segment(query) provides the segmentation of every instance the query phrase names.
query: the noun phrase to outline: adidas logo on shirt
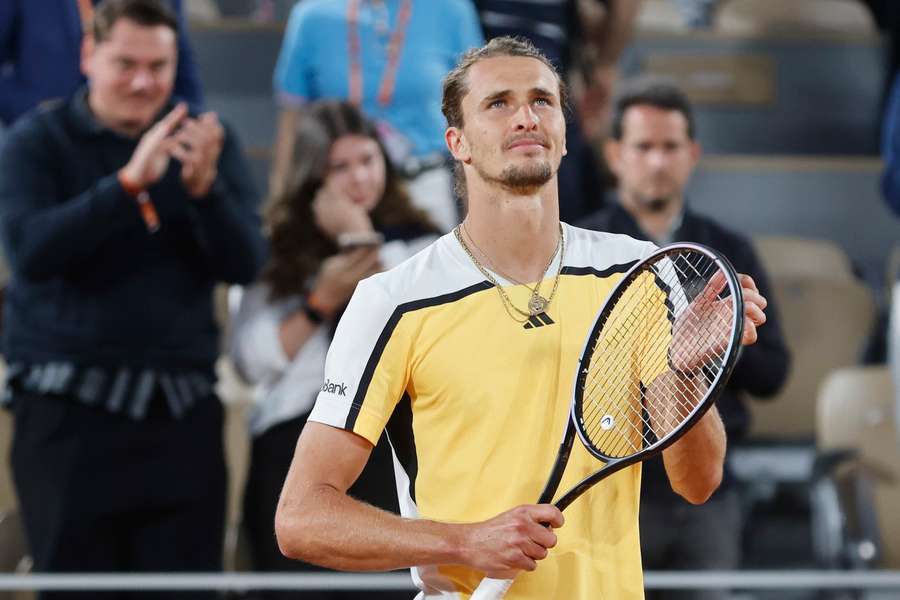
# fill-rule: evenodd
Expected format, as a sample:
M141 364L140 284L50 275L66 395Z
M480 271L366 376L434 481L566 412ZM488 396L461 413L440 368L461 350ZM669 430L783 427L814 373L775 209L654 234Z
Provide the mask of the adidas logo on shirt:
M545 311L537 315L533 315L527 320L523 326L524 329L531 329L541 327L547 325L551 325L555 323L549 316Z

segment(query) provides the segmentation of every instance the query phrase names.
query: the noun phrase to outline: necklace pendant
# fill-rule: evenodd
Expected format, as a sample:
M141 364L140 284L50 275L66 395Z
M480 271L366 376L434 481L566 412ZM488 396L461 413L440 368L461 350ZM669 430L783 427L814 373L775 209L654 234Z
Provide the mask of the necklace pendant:
M543 313L548 305L548 301L537 293L533 293L529 301L528 307L531 314L533 316Z

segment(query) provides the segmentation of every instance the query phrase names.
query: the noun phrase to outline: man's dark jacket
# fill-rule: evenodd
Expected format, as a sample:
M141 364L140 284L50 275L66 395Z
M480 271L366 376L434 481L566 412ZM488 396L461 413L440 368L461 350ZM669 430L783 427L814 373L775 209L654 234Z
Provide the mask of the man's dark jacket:
M191 199L182 187L179 162L172 160L164 177L148 189L162 222L158 233L149 233L134 199L120 185L115 174L128 162L138 142L105 128L91 116L84 89L69 100L37 110L15 124L0 150L0 234L12 273L6 299L2 350L8 363L31 365L64 362L77 366L150 368L166 370L211 370L218 354L218 329L214 320L211 293L216 282L244 284L253 281L265 257L265 243L261 233L257 192L236 139L227 128L216 180L207 197Z

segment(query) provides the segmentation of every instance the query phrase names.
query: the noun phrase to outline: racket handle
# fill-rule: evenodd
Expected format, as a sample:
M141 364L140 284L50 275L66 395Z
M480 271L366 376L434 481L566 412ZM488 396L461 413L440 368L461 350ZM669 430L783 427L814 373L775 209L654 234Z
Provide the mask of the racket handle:
M471 596L469 600L502 600L513 583L514 579L497 579L486 577L480 583Z

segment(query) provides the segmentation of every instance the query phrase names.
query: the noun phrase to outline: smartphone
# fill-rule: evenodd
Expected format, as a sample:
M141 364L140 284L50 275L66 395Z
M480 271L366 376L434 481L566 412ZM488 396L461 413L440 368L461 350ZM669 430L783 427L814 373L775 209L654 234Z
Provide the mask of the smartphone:
M339 249L343 252L366 247L380 246L384 241L384 237L381 233L372 231L373 232L367 232L345 233L338 236L337 242Z

